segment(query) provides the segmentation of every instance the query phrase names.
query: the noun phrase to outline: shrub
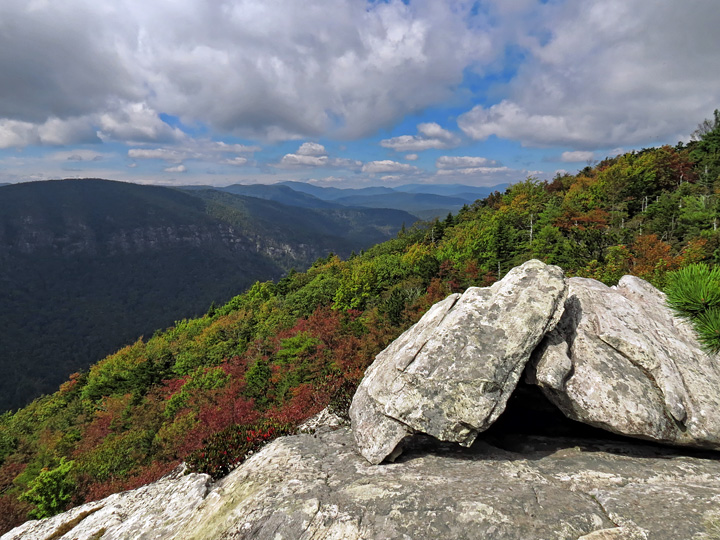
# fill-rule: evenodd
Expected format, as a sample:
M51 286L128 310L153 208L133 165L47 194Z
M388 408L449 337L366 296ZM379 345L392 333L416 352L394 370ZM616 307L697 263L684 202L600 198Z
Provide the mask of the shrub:
M670 306L677 314L690 320L701 344L709 354L714 354L720 352L720 269L716 267L711 268L704 264L693 264L687 267L668 274L667 300Z
M220 432L214 434L204 441L203 447L191 454L187 459L188 471L208 474L216 480L226 475L235 467L243 462L249 454L255 452L267 443L280 436L292 433L294 428L291 424L279 422L272 420L264 420L248 425L234 425Z
M44 469L30 484L29 489L20 496L20 500L32 503L36 507L28 514L34 518L40 519L54 515L64 510L71 500L75 484L70 479L69 474L74 464L74 461L67 461L63 458L55 469Z
M707 351L714 354L720 352L720 308L712 308L697 316L694 322L694 326L700 341Z
M714 307L720 307L720 268L711 268L704 264L693 264L668 275L667 298L670 305L679 315L687 317L694 317Z

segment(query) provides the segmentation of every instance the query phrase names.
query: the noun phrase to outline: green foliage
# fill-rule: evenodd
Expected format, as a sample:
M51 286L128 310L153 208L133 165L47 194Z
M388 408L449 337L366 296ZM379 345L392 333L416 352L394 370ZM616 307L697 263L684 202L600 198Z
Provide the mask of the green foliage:
M716 267L712 268L705 264L694 264L672 273L668 276L667 297L670 306L680 315L688 317L695 317L708 310L720 306L720 268Z
M250 397L254 398L259 405L266 404L268 400L267 395L270 379L272 373L267 362L263 360L258 360L248 369L245 376L246 390L246 394Z
M190 374L187 380L183 385L180 391L172 395L166 404L164 414L168 417L174 417L179 410L187 406L192 396L196 394L218 389L224 387L228 382L230 378L228 374L221 368L214 368L198 367L194 372Z
M235 467L243 462L249 454L257 451L267 443L280 436L294 432L293 425L272 420L266 420L250 425L235 425L211 436L204 442L203 447L192 454L187 458L188 471L208 474L214 479L218 479L226 475Z
M140 431L126 431L118 435L112 434L106 437L100 445L85 453L76 460L77 473L89 478L96 482L102 482L113 479L124 478L137 466L144 464L152 443L151 433Z
M326 407L345 415L355 388L375 355L419 318L434 303L471 285L487 286L514 266L534 257L561 266L570 275L593 277L611 285L628 272L663 287L668 282L668 298L676 297L710 347L718 347L718 270L708 266L671 273L695 263L720 263L720 195L699 181L701 164L688 157L697 140L686 147L648 149L604 161L575 175L565 174L548 183L529 179L464 208L457 216L410 227L397 237L346 260L331 254L318 258L307 272L291 272L277 284L263 281L199 318L183 320L102 360L86 373L76 374L54 394L38 400L15 413L0 416L0 461L6 484L13 486L0 500L8 515L19 516L24 504L16 499L44 470L54 470L62 457L76 461L70 477L77 481L73 502L127 488L134 478L151 479L144 471L161 471L192 454L197 466L217 476L224 473L265 438L262 422L281 421L287 427ZM226 217L241 222L245 211L237 206ZM222 199L212 200L213 213L221 213Z
M720 267L711 268L705 264L693 264L668 274L667 300L672 309L682 316L690 319L697 334L699 341L709 353L720 353Z
M698 315L694 321L694 325L700 341L709 353L715 354L720 352L720 308L715 307L709 309Z
M70 474L74 464L74 461L66 461L63 457L57 467L50 469L44 469L30 484L29 489L20 496L20 500L30 502L35 508L29 513L32 518L40 519L52 516L64 510L72 498L74 487Z

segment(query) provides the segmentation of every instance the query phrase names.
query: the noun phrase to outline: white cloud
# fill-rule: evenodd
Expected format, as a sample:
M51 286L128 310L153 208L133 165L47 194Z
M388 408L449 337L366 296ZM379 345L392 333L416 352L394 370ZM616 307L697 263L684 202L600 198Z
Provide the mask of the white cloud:
M573 163L576 162L585 162L593 160L595 156L595 153L591 151L567 151L562 153L560 161Z
M420 134L415 136L407 135L381 140L380 145L386 148L390 148L398 152L417 152L432 149L446 149L459 145L460 139L449 131L444 129L438 123L422 123L416 126Z
M99 136L105 140L116 140L133 143L154 142L166 142L179 141L184 138L184 134L180 129L172 127L161 120L157 112L153 110L143 103L135 103L127 105L120 109L100 115L98 121L100 129Z
M236 157L224 160L221 162L223 163L235 166L242 166L247 164L249 160L248 159L244 157L236 156Z
M139 18L143 73L154 93L149 101L154 107L186 119L200 119L221 131L273 139L328 134L357 138L394 123L408 113L419 111L452 95L469 63L494 54L485 34L473 32L468 16L470 5L422 0L408 5L399 0L371 3L354 0L316 0L310 4L285 0L209 3L196 0L182 0L173 4L172 25L165 6L133 0L134 14Z
M20 148L31 145L39 145L58 146L75 143L91 143L100 142L88 119L83 118L63 121L53 117L41 124L34 124L30 122L0 119L0 148L16 147Z
M408 161L415 161L419 158L418 154L414 154L414 153L412 154L407 154L404 158Z
M382 160L378 161L374 161L366 163L362 166L362 172L371 174L382 173L402 172L407 173L415 172L419 170L417 167L411 165L388 160Z
M208 144L208 149L212 151L213 150L221 152L236 153L252 153L261 151L263 149L259 146L255 145L230 144L220 141L216 141Z
M297 154L305 156L322 156L327 155L327 153L324 146L316 143L310 142L305 142L298 148Z
M502 167L497 161L482 157L462 156L441 156L436 161L436 168L441 169L461 169L478 168L483 167L488 169Z
M319 156L292 154L286 154L281 159L280 163L276 165L276 167L283 168L314 167L328 166L330 160L327 155Z
M178 0L169 6L144 0L47 2L42 9L29 9L27 0L4 0L0 5L0 20L14 22L0 33L0 119L27 122L37 126L52 118L65 120L92 117L104 137L114 140L162 142L178 138L177 128L165 125L154 112L161 112L180 117L185 125L204 124L220 132L272 139L283 139L332 133L352 138L364 136L451 96L463 78L463 72L473 61L490 59L495 53L486 34L474 31L469 15L472 6L463 2L401 1L315 0L309 3L286 0L207 2L200 0ZM13 136L14 145L27 139Z
M164 172L173 173L184 173L188 170L187 169L185 165L180 164L176 166L170 167L164 169Z
M293 169L315 167L324 167L341 168L355 170L359 170L362 166L362 162L356 160L345 158L330 158L324 146L317 143L309 142L305 142L299 148L296 153L285 154L278 163L272 166L283 169Z
M0 148L23 147L32 144L38 144L39 138L36 127L32 123L12 120L0 120Z
M438 175L478 175L504 173L513 173L518 172L506 167L465 167L467 168L444 169L439 169L437 172Z
M128 151L128 157L135 159L158 159L170 162L180 162L188 158L188 154L182 151L170 148L157 148L153 149L137 148L133 148Z
M456 136L449 131L443 128L439 124L432 122L428 123L424 123L418 124L417 128L420 134L426 138L433 138L452 142L456 140Z
M711 2L680 3L673 0L590 0L581 3L563 2L547 4L541 9L528 3L525 7L526 23L519 19L516 41L526 47L527 55L509 86L506 98L491 106L478 105L458 118L458 126L473 139L483 140L492 135L520 141L527 146L565 145L577 150L593 150L621 145L641 145L683 138L717 106L720 83L720 60L717 28L720 24L720 10ZM533 37L545 34L545 40Z

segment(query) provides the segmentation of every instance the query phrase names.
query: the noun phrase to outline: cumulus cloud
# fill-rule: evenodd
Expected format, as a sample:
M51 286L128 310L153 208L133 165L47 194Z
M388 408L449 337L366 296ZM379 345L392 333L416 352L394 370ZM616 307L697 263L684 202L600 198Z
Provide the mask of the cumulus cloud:
M415 161L419 158L418 154L414 154L414 153L412 154L407 154L404 158L408 161Z
M227 159L222 161L222 163L231 165L236 166L242 166L247 164L248 162L248 158L238 156L233 158Z
M256 145L228 144L224 142L220 141L216 141L207 144L208 150L221 152L238 153L253 153L262 150L262 148Z
M38 145L59 146L74 143L93 143L101 142L89 121L83 118L63 121L53 117L40 124L35 124L23 121L0 119L0 148L6 148L15 147L20 148L31 145Z
M373 161L366 163L362 166L362 172L371 174L400 172L407 173L415 172L419 170L417 167L407 164L397 162L390 160L382 160L378 161Z
M164 171L170 173L185 173L187 170L186 166L181 164L176 166L165 168Z
M398 152L416 152L431 149L444 149L451 148L458 145L460 141L458 137L438 124L434 123L422 123L417 126L419 135L405 135L379 141L382 147L393 149Z
M203 123L220 132L280 139L333 133L352 138L363 136L449 97L463 78L463 71L475 60L493 57L494 52L486 35L473 31L469 5L421 0L407 4L400 0L372 3L354 0L314 0L311 4L286 0L232 0L225 2L177 0L169 13L166 4L134 0L43 2L4 0L0 5L0 20L14 21L0 33L0 119L41 125L50 118L67 119L92 117L104 135L114 140L163 141L176 136L174 128L155 122L154 110L180 117L185 124Z
M496 161L484 157L474 156L442 156L437 159L435 163L437 170L437 178L453 178L459 181L467 181L467 177L472 177L483 180L483 185L492 185L504 182L511 182L516 181L526 176L526 171L520 171L509 168Z
M329 163L329 159L327 155L320 156L306 155L290 153L292 154L287 154L282 157L280 163L275 166L283 168L314 167L327 166Z
M324 146L320 144L311 142L307 142L302 144L296 152L287 154L282 157L279 163L274 164L273 167L284 169L293 169L317 167L325 167L340 168L358 170L362 166L362 162L356 160L345 158L330 158Z
M156 148L152 149L146 148L133 148L128 151L128 157L135 159L155 159L164 160L170 162L181 162L189 157L187 153L182 151L170 148Z
M133 143L154 142L169 142L182 140L185 136L180 129L172 127L161 120L157 112L151 109L145 103L131 103L120 109L100 115L98 119L100 137L105 140L113 140Z
M128 157L134 159L152 159L161 160L171 163L179 164L187 160L192 160L238 166L250 164L248 157L235 155L228 158L228 154L251 154L260 150L260 146L253 146L238 144L228 144L223 142L204 140L192 140L185 137L182 144L174 146L167 146L151 148L147 147L132 148L128 150Z
M310 142L306 142L301 145L298 150L297 154L305 156L323 156L327 154L324 146L316 143Z
M690 5L668 0L660 0L650 3L639 0L589 0L581 3L566 2L546 5L541 8L529 1L524 8L533 13L533 25L521 29L528 54L509 86L507 98L491 106L479 105L459 117L458 126L471 138L482 140L492 135L517 140L528 146L565 145L580 151L622 145L652 144L656 140L677 140L686 136L693 126L717 106L717 89L720 85L720 57L717 53L717 28L720 23L720 12L712 2L697 2ZM545 34L545 39L533 37Z
M502 166L499 162L483 157L461 156L441 156L436 161L436 168L441 169L463 169L483 167L490 168L498 168Z
M586 162L594 159L595 153L591 151L566 151L561 154L560 161L572 163L577 162Z

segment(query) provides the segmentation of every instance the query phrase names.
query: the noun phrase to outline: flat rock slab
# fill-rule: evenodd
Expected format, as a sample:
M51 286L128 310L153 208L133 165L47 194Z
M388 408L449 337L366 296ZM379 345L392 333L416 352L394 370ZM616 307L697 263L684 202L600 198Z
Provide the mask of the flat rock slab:
M161 540L219 540L224 539L287 540L458 539L491 538L495 540L670 540L698 538L720 520L720 463L704 454L684 455L673 449L644 443L535 437L478 439L470 449L426 439L419 446L411 446L395 463L373 466L355 452L352 433L345 427L335 431L277 439L213 487L199 501L194 495L181 520L173 520L167 505L172 489L143 489L113 500L114 518L130 524L124 530L109 527L102 540L142 538ZM57 539L86 539L94 513L72 526L70 512L5 535L3 539L45 540L65 524L67 533ZM198 478L172 480L180 485L197 483ZM97 504L109 509L108 503L100 500ZM137 518L154 514L155 520ZM135 501L125 507L120 501Z
M539 384L549 399L570 418L617 433L672 444L720 449L720 360L704 353L688 323L674 316L665 303L665 295L640 278L624 276L617 287L608 287L592 279L570 278L568 298L561 321L536 351L529 381Z
M379 354L368 370L354 398L350 411L352 426L361 453L372 463L379 463L392 454L405 436L417 432L426 433L441 440L470 445L478 434L492 424L502 412L534 348L559 320L567 288L562 269L532 260L510 271L502 280L487 288L471 288L461 295L453 295L434 306L422 319Z
M210 476L202 474L184 475L183 471L177 470L171 474L156 482L140 488L112 495L102 500L85 504L53 517L38 521L29 521L2 536L0 540L100 540L148 540L172 537L179 528L194 515L198 507L204 501L209 490Z

